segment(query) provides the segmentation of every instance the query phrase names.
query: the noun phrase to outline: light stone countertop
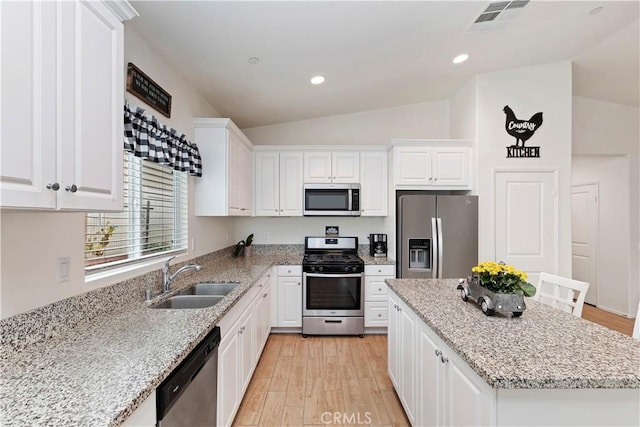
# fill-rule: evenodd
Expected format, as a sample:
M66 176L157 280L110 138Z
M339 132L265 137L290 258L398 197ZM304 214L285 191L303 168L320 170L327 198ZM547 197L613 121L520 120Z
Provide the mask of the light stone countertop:
M394 265L395 267L396 261L388 257L373 257L369 255L363 255L361 252L359 255L361 259L362 258L366 265Z
M482 378L493 388L516 389L535 388L539 389L616 388L640 388L640 343L628 336L525 297L527 307L520 318L506 317L502 315L486 316L471 300L463 302L457 289L458 279L424 279L387 279L386 282L395 293Z
M154 304L172 295L182 288L201 281L237 281L241 284L219 303L209 308L197 309L150 309L141 295L135 296L133 304L125 303L123 308L100 316L76 327L61 331L51 338L25 346L0 358L0 426L116 426L121 424L179 364L246 292L274 265L301 265L302 256L296 247L289 252L257 252L250 258L213 258L202 264L202 271L182 274L172 286L174 293L153 299ZM114 292L95 292L112 301L91 302L98 305L113 304ZM28 322L30 318L28 313L16 318L15 322ZM372 263L377 260L369 256L365 262ZM65 301L63 305L73 307L75 303ZM87 293L74 298L87 299Z
M150 309L140 295L140 302L128 310L99 318L46 341L34 344L1 361L0 426L44 425L49 426L112 426L121 424L193 349L219 321L222 317L273 264L300 264L301 257L269 255L246 258L227 258L204 265L202 271L182 274L174 286L175 290L200 281L239 281L240 285L220 302L212 307L200 309Z

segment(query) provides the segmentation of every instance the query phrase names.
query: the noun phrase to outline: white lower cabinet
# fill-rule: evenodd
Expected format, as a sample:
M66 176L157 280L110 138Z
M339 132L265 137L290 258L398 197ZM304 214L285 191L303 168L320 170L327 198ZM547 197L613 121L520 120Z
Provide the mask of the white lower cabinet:
M268 271L223 318L219 323L222 337L218 352L218 378L217 425L226 426L231 424L244 395L267 339L270 331L270 293L271 275Z
M434 332L422 322L418 327L416 372L417 384L417 397L421 403L418 407L416 425L445 426L474 426L494 424L493 419L493 409L495 405L495 391L490 387L438 338Z
M270 333L271 329L272 292L273 286L272 287L271 272L266 275L267 279L263 283L259 284L259 291L255 301L255 310L256 316L255 321L256 325L254 337L255 361L257 363Z
M277 293L278 304L277 305L278 320L277 327L302 327L302 267L299 265L291 266L287 265L285 266L278 266Z
M495 424L495 390L485 382L461 359L394 293L389 291L389 327L388 332L389 354L389 371L392 381L407 415L412 424L418 426L475 426Z
M395 277L395 265L365 265L365 327L386 327L388 323L388 301L387 286L384 279L391 279Z
M412 425L416 425L416 421L415 362L415 339L416 317L395 294L389 293L388 352L388 364L389 374L408 418Z

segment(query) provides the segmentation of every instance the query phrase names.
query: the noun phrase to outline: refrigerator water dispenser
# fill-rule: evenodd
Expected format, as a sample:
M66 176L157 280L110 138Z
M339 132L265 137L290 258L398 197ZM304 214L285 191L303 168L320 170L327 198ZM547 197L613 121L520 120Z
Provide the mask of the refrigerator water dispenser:
M408 239L409 249L409 269L417 269L426 270L431 269L431 239L420 238L416 239L412 239Z

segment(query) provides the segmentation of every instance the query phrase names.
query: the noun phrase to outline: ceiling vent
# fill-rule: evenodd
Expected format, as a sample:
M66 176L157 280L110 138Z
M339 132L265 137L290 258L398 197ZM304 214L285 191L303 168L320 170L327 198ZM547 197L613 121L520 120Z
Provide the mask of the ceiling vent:
M529 2L529 0L515 0L513 1L506 1L492 2L488 4L467 30L467 32L489 31L503 28L506 24L517 16L525 7Z

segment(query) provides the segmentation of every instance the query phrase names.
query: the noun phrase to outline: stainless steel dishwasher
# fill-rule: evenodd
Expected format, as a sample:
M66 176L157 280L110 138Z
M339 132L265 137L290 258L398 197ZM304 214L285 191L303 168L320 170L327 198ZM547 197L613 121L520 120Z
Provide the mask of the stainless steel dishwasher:
M171 426L182 427L206 427L216 426L217 380L218 346L220 342L220 327L215 327L205 338L169 376L161 384L157 390L157 418L159 427L167 427Z

